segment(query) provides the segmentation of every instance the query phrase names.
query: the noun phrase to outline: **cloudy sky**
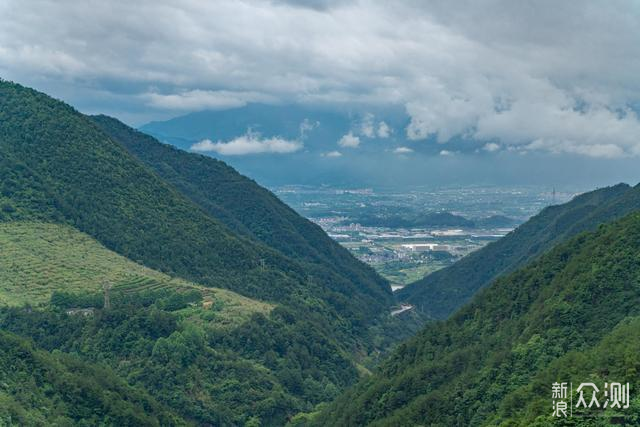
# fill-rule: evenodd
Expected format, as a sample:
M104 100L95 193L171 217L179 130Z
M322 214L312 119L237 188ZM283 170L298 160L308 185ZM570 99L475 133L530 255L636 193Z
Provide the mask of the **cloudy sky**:
M205 109L222 109L254 103L354 106L359 108L404 107L411 120L404 132L409 141L436 140L446 149L447 141L460 136L476 140L479 150L489 153L516 149L607 159L639 157L640 151L640 1L406 1L402 2L318 0L296 1L129 1L0 0L0 76L52 93L88 113L105 112L134 125ZM342 147L359 146L358 136L350 135L340 142ZM274 140L272 146L285 151L290 148ZM413 149L401 146L400 153L410 154ZM242 144L255 144L249 135Z

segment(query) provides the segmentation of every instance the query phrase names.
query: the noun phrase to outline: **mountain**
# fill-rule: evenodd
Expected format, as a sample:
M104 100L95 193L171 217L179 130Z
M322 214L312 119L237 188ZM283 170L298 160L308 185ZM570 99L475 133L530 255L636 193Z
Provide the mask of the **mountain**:
M422 332L404 344L370 377L363 380L318 414L308 415L319 425L352 426L443 425L557 425L552 418L552 382L574 383L567 398L578 402L577 388L580 383L593 382L602 390L606 383L617 382L631 384L630 408L574 409L574 418L560 425L636 425L640 419L640 398L637 394L640 332L640 213L635 212L616 222L600 226L593 232L583 233L556 247L523 268L496 280L446 321L429 323ZM599 394L600 406L604 396Z
M254 348L245 342L247 324L258 321L266 333L276 325L267 318L277 309L272 305L244 297L227 290L202 286L149 269L108 250L93 239L67 225L41 222L13 221L0 224L0 249L4 256L0 258L0 335L9 345L29 339L29 352L34 353L32 366L23 350L0 349L0 370L14 366L16 357L22 357L21 372L4 377L12 379L9 397L3 401L0 388L0 421L5 414L25 425L46 425L48 411L60 412L59 416L73 424L84 422L126 425L172 425L171 419L163 415L164 410L176 418L175 423L228 425L239 424L251 414L267 425L286 418L288 409L305 406L300 399L281 385L277 374L232 348L226 334L235 334L248 352ZM110 308L104 307L104 292L102 286L109 283ZM322 342L318 351L338 351L334 343ZM283 331L279 334L283 340L300 339L299 335ZM318 334L307 323L305 333L316 341ZM132 406L141 396L151 401ZM273 364L282 363L282 358L272 354ZM106 402L100 401L104 389L108 390ZM268 346L264 339L255 339L258 345ZM122 386L128 383L136 385L130 391ZM31 384L26 393L19 383ZM7 352L6 363L2 364L3 350ZM349 371L348 362L339 372ZM288 375L299 373L294 368ZM65 393L65 386L74 391ZM252 404L261 407L252 411Z
M298 149L288 153L261 152L245 149L233 153L212 149L202 153L222 159L243 173L269 185L300 184L364 185L363 176L367 175L367 180L378 179L369 172L383 159L390 165L390 153L393 149L408 144L405 130L409 122L409 117L402 107L393 107L382 110L341 110L336 108L302 105L270 105L253 103L245 106L223 110L205 111L191 113L165 121L153 122L141 126L140 130L164 142L186 150L203 140L209 140L213 143L226 143L251 136L256 141L274 138L295 143ZM346 135L350 135L358 141L357 147L343 147L338 142ZM387 176L379 178L380 184L389 183ZM401 163L398 167L407 167Z
M308 291L327 292L339 300L341 293L363 293L362 297L351 300L367 313L372 313L392 301L388 285L368 267L358 262L326 237L319 246L321 251L335 252L329 262L344 265L351 261L349 279L315 277L316 286L307 286L307 270L271 247L236 234L223 223L204 210L215 210L214 202L204 207L206 197L215 191L204 189L216 176L208 176L205 181L194 184L189 195L201 204L195 204L168 182L164 181L86 118L69 107L34 91L4 82L0 87L2 94L0 101L0 148L4 164L1 209L6 219L48 218L71 224L76 228L94 237L108 248L150 267L207 285L219 284L247 295L273 300L284 300L297 285ZM255 210L243 213L245 223L254 222L253 232L278 233L278 228L261 217L270 213L264 205L256 201ZM306 242L307 250L311 250L308 239L318 235L318 228L289 211L287 227L294 221L311 233L309 237L297 236L295 230L286 235ZM232 187L215 201L218 206L223 206L219 199L229 197L224 203L227 208L242 196L232 193L238 189ZM273 286L274 275L284 274L277 286ZM263 189L253 189L266 198L273 197ZM242 183L244 190L256 185L247 180ZM200 177L212 171L205 168ZM337 259L345 257L347 261L339 263ZM285 210L281 205L273 209ZM190 177L179 177L186 182Z
M172 412L200 424L229 425L260 422L265 425L282 425L289 416L335 396L339 391L356 381L369 357L385 350L385 345L401 336L401 324L387 315L394 301L388 283L267 192L221 163L208 158L181 153L105 118L90 119L63 103L38 92L10 82L0 81L0 246L14 257L3 259L1 277L13 280L0 284L0 328L33 341L39 351L73 353L89 364L103 363L129 383L143 388ZM104 303L103 286L111 288L111 305Z
M140 130L187 150L192 144L204 139L228 141L245 134L250 130L259 133L266 138L276 136L290 140L300 139L301 132L305 132L306 141L310 144L334 143L350 130L351 123L357 119L352 113L306 107L299 105L291 106L255 104L225 110L196 112L161 122L152 122L142 126ZM300 127L305 123L312 128L305 131Z
M161 143L152 137L129 127L115 119L104 116L97 116L92 119L114 140L122 144L128 151L207 213L219 220L236 233L263 243L289 257L304 263L306 272L314 276L323 275L322 269L330 265L332 270L340 273L343 277L329 279L335 281L342 280L344 288L349 286L352 281L368 287L370 292L382 302L389 296L379 292L386 284L371 268L355 259L347 250L327 236L319 226L302 217L282 202L272 193L239 173L221 161L208 157L179 150L169 145Z
M525 264L553 246L583 231L594 230L601 224L621 217L640 208L640 186L632 188L625 184L620 184L579 195L564 205L551 206L546 208L503 238L465 257L451 266L435 272L397 292L397 299L411 304L430 318L444 319L469 300L480 289L502 274L510 272Z

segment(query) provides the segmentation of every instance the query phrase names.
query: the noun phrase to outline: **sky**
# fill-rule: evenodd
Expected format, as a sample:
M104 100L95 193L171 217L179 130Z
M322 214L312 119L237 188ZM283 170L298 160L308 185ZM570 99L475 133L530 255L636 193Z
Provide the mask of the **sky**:
M640 155L640 1L511 1L507 0L397 1L310 0L306 1L146 1L0 0L0 76L47 92L74 105L83 112L111 114L135 126L200 110L220 110L256 103L280 105L299 104L341 108L380 109L386 106L405 109L409 123L401 131L408 141L442 144L441 154L448 153L447 144L461 138L471 139L482 153L532 152L600 159L619 159L626 164ZM360 144L357 135L345 135L329 158ZM285 152L290 148L273 139L270 146ZM396 146L397 154L411 155L413 148ZM248 135L240 142L246 146L257 143ZM376 127L372 132L389 132Z

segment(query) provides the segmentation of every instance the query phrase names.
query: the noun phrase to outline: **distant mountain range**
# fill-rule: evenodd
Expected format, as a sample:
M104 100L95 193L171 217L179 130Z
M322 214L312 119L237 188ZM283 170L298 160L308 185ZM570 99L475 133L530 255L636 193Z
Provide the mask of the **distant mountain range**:
M263 138L279 137L286 140L302 142L306 151L323 152L340 149L339 140L350 132L354 137L360 137L362 145L358 147L367 150L365 142L377 140L405 141L405 129L409 122L409 118L402 108L389 108L376 113L370 113L363 111L344 111L299 105L277 105L249 104L245 106L219 111L204 111L191 113L165 121L151 122L140 127L142 131L184 149L190 149L193 144L205 139L227 142L250 132L258 134Z
M152 122L142 126L140 130L174 146L187 150L194 150L221 159L262 182L273 185L296 183L301 184L331 183L338 185L353 185L362 184L363 173L376 162L386 157L396 157L394 150L407 145L405 129L410 120L402 108L388 108L377 112L359 111L344 111L299 105L274 105L250 104L242 107L219 111L205 111L192 113L162 122ZM276 144L269 144L273 139L290 144L284 152L279 151ZM200 144L205 139L209 144Z

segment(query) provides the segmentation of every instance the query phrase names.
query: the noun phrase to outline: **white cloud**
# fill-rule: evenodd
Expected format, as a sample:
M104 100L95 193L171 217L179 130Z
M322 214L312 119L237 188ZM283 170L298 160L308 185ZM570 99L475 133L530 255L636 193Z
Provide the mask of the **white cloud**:
M306 138L307 133L319 127L321 122L317 121L311 121L310 119L306 118L300 124L299 128L300 138L302 139Z
M350 132L340 137L342 138L338 141L338 145L342 147L349 148L356 148L360 145L360 141L361 142L359 137Z
M364 136L368 138L382 138L380 139L388 138L390 135L392 130L384 121L380 121L376 123L374 115L370 113L366 113L360 121L354 126L356 130L354 133Z
M405 154L412 153L414 150L408 147L401 146L394 149L393 152L396 154Z
M490 152L494 152L500 149L500 145L495 143L488 143L484 145L482 149L485 151Z
M377 135L380 138L388 138L390 135L392 130L391 129L384 121L380 121L378 124Z
M236 155L261 154L264 153L277 153L282 154L295 152L299 150L303 147L302 142L287 140L277 137L262 139L258 133L247 132L247 134L236 138L227 142L213 142L208 139L203 140L191 146L191 150L202 152L215 152L219 154L231 156Z
M367 113L363 118L360 127L360 134L368 138L374 138L376 134L374 126L374 118L373 114Z
M344 104L374 111L388 104L405 107L411 119L405 134L413 140L432 138L443 144L456 137L477 138L479 150L489 142L529 150L572 153L600 157L640 155L640 120L630 107L640 105L640 10L634 2L515 2L508 0L476 1L386 2L375 0L366 2L313 0L300 7L294 2L280 2L219 0L215 2L136 1L84 2L45 0L34 2L7 0L0 3L0 71L3 77L30 84L95 112L102 106L93 95L99 91L131 115L148 110L159 115L208 108L229 108L250 102ZM352 128L353 136L388 138L386 128L372 117L361 129Z
M326 153L325 153L321 156L326 157L333 157L333 158L337 157L341 157L342 155L342 153L338 151L331 151Z
M451 151L447 150L441 150L439 154L441 155L439 156L451 156L455 155L455 153Z

